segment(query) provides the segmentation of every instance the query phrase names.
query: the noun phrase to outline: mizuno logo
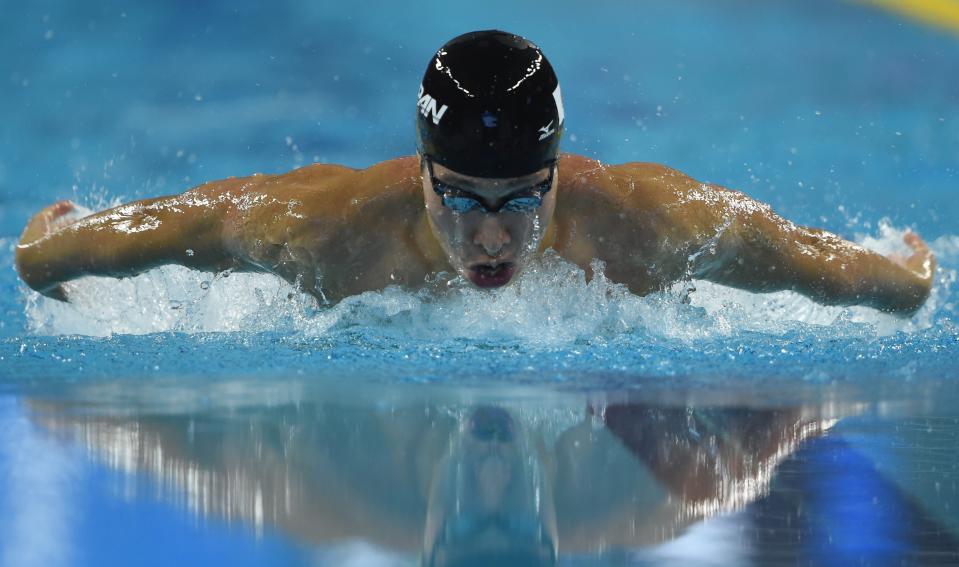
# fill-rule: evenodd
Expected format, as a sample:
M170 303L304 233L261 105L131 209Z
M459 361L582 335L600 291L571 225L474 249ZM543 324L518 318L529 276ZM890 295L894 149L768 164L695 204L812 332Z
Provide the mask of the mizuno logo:
M417 106L420 112L424 117L431 118L434 124L437 126L448 108L445 104L437 109L438 104L435 98L425 92L422 84L419 89L418 100Z
M555 129L552 126L554 121L550 121L546 126L539 128L540 134L538 139L539 141L543 140L551 135L555 133Z
M559 85L558 84L552 95L554 99L558 116L558 126L562 126L564 121L564 111L561 93ZM550 121L549 123L538 130L540 133L538 140L541 141L547 138L555 133L555 129L553 126L554 121Z

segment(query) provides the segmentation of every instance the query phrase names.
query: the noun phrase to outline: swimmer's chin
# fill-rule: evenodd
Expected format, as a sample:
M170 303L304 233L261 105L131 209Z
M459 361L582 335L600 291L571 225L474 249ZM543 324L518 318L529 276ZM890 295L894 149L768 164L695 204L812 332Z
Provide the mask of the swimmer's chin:
M477 287L486 289L490 289L502 287L508 284L515 276L518 271L518 266L511 262L493 263L475 264L466 268L463 272L467 279Z

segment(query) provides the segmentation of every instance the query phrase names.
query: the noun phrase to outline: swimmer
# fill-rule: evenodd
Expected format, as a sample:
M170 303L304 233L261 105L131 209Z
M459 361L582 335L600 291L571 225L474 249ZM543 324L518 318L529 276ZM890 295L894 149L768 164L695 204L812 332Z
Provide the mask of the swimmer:
M137 201L73 221L74 204L63 200L39 212L28 224L16 249L16 267L27 285L46 296L67 301L64 283L85 275L127 277L170 263L206 271L253 271L274 273L328 304L349 296L394 285L416 290L440 272L457 274L482 289L508 285L538 255L550 248L591 276L595 259L604 263L606 276L642 296L692 277L757 292L794 290L826 305L863 305L904 316L914 313L929 295L937 262L926 245L914 232L904 236L912 255L884 257L822 230L795 225L744 194L695 180L666 166L649 163L607 165L585 157L558 153L565 119L559 82L549 62L537 47L522 37L499 31L477 31L454 38L437 51L429 63L416 102L417 155L385 161L363 170L319 163L279 175L261 175L210 182L178 195Z

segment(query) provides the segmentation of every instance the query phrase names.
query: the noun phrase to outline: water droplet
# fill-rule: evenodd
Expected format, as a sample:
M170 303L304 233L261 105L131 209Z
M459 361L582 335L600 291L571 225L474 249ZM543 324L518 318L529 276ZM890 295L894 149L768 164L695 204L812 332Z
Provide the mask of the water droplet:
M185 254L190 257L194 256L194 250L190 249L186 249Z

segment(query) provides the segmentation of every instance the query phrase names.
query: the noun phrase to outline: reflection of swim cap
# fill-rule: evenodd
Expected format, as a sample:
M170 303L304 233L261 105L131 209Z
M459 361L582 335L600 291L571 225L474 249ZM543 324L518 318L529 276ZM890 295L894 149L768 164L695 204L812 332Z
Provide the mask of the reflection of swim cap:
M558 80L550 64L538 47L521 37L501 31L489 30L468 33L450 40L432 58L422 81L417 104L417 136L419 153L459 173L480 177L518 177L538 171L556 159L563 127L564 115Z

